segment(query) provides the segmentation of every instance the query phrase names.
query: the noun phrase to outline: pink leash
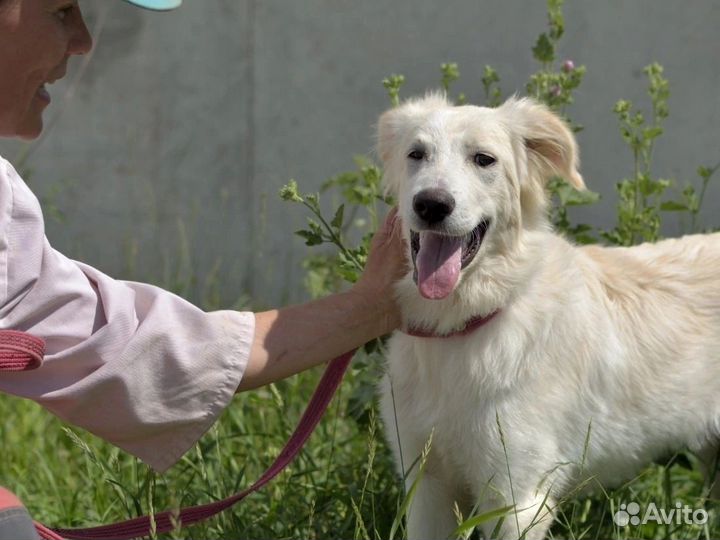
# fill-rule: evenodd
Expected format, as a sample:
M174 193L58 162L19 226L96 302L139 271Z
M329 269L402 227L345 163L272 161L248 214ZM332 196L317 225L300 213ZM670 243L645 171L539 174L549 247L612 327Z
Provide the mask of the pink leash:
M281 452L264 474L250 487L226 499L207 504L184 508L174 515L175 525L173 525L173 514L170 510L154 515L156 533L166 533L175 529L178 524L185 526L204 520L230 507L265 485L282 471L297 455L313 431L327 408L355 352L351 351L342 355L329 363L297 427ZM128 539L151 535L152 522L148 515L113 524L83 529L48 528L36 522L36 529L39 535L46 540L79 539ZM18 371L38 368L42 360L44 349L44 342L40 339L25 333L14 331L0 331L0 371Z
M2 330L0 333L0 371L19 371L35 369L41 365L44 355L45 345L44 341L40 339L23 332L10 330Z
M230 507L261 488L281 472L296 456L314 430L323 415L343 377L355 352L354 350L340 356L329 363L298 425L278 457L259 479L248 488L225 499L211 503L185 508L176 513L165 511L154 516L155 530L157 534L170 532L180 525L185 526L207 519ZM107 525L78 529L48 528L39 523L35 523L38 534L45 540L82 539L130 539L150 535L152 520L149 515ZM18 371L35 369L41 365L44 354L45 344L43 340L23 332L8 330L0 330L0 371ZM462 329L441 335L422 329L412 327L404 333L417 338L448 338L466 335L489 322L498 314L499 310L487 315L470 319Z

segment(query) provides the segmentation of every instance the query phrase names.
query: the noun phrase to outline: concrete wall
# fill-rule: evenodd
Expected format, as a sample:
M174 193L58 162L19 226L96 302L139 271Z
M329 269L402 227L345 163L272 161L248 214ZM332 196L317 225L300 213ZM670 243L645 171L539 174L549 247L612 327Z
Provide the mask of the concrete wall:
M69 79L52 87L54 102L47 114L50 125L44 139L29 146L3 140L0 153L19 164L46 205L48 237L57 248L119 277L171 283L200 303L212 287L226 307L246 292L257 307L304 299L301 262L308 249L291 233L304 223L305 212L278 199L276 191L292 177L307 191L315 190L326 177L353 168L352 156L372 151L374 121L389 104L380 80L392 73L406 74L405 97L439 85L441 62L458 61L462 75L453 91L466 93L471 101L482 103L481 67L491 63L500 73L505 94L521 90L535 66L529 49L546 25L545 2L510 0L362 0L187 0L181 10L164 15L145 12L113 0L83 1L89 24L100 31L91 61L76 60ZM580 220L606 226L614 219L614 183L631 172L632 157L620 138L612 106L621 96L646 106L644 66L655 60L663 64L671 83L670 118L655 153L655 174L685 181L694 178L696 166L720 161L720 3L710 0L609 0L569 0L565 8L567 33L559 55L587 66L588 73L569 115L586 127L579 135L586 182L605 197L601 204L582 210ZM720 189L714 186L708 196L705 222L719 225ZM191 274L197 279L188 291L181 286Z

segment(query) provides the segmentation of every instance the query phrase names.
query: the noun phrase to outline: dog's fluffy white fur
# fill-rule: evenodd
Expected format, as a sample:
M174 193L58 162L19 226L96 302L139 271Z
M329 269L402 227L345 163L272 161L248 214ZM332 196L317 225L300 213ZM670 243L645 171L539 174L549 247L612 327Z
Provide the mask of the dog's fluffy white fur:
M584 478L593 477L606 486L628 478L653 459L684 446L714 456L720 424L720 234L690 236L630 248L578 247L552 231L546 215L546 182L556 174L582 189L575 138L564 122L545 107L529 99L512 98L497 108L450 105L442 95L431 95L390 110L380 117L378 150L384 165L387 190L397 197L405 235L430 228L413 209L413 198L424 189L441 189L453 195L455 208L434 230L450 235L465 235L484 219L491 222L477 256L464 268L452 293L439 300L423 298L410 272L397 286L406 324L445 333L461 328L468 319L500 310L493 320L466 336L443 339L411 337L399 331L390 339L387 375L381 385L383 414L387 436L400 464L409 470L433 432L431 451L409 513L410 539L444 539L457 527L452 507L456 501L465 513L479 502L479 512L515 503L517 512L506 517L500 529L505 538L543 538L551 522L553 505ZM497 160L489 166L478 166L472 158L480 152ZM408 486L415 480L417 464L408 475ZM408 154L419 149L423 159L411 159ZM487 537L496 523L488 523L484 530Z

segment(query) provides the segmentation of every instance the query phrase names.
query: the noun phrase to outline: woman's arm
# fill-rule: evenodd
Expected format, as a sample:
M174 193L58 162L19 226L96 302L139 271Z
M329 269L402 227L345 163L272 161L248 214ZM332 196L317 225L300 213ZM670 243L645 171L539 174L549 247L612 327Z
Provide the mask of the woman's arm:
M392 210L373 239L365 271L359 282L350 290L308 303L256 314L254 339L249 360L238 391L250 389L281 379L332 359L375 338L391 332L401 324L400 311L395 301L394 284L406 272L404 243L396 211Z
M10 164L0 158L0 328L26 331L46 341L46 355L41 368L27 372L0 373L0 391L36 401L61 418L95 434L137 456L161 472L178 460L216 420L239 389L254 387L328 360L396 327L400 320L392 301L392 285L404 260L401 240L391 235L392 225L377 234L364 276L351 291L304 305L258 314L226 310L206 313L176 295L147 284L115 280L96 269L69 259L53 249L46 238L40 204Z

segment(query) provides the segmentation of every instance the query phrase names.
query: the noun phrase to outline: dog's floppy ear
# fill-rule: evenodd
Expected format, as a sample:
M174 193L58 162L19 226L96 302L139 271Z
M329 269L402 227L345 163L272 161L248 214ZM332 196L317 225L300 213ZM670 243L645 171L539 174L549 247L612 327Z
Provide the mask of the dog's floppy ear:
M444 94L430 93L423 98L410 100L401 105L387 111L379 117L377 132L377 152L383 164L384 172L384 187L386 192L393 195L397 195L399 184L405 161L405 148L402 148L404 136L426 113L436 109L450 106Z
M537 174L543 186L554 176L560 176L577 189L585 189L585 184L579 172L579 153L574 135L566 123L547 107L529 98L513 98L507 100L500 108L508 117L510 130L520 135L523 139L527 152L529 173Z
M407 122L407 105L396 107L386 111L380 116L377 129L377 153L385 166L391 159L393 151L397 145L403 125Z

